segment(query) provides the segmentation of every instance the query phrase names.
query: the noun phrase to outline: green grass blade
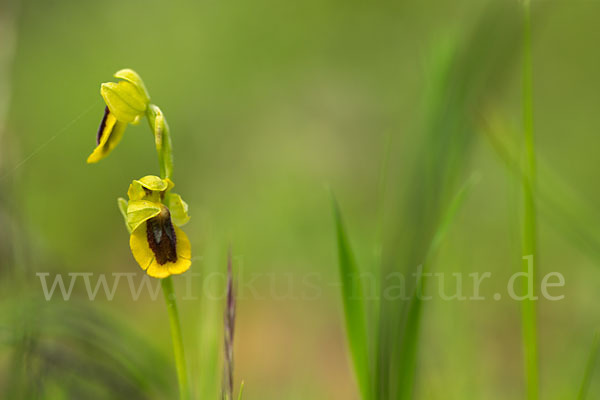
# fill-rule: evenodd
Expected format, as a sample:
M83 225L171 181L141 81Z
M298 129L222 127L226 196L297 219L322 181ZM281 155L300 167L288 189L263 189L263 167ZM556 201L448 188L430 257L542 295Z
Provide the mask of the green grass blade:
M493 1L484 11L472 31L465 36L458 35L434 53L433 68L425 73L432 86L424 92L425 107L422 125L418 127L420 141L414 157L402 162L401 168L393 168L393 178L398 184L393 186L394 201L390 201L391 215L382 257L382 277L398 273L406 277L413 276L416 266L424 264L438 230L448 209L464 178L471 151L476 138L473 118L487 101L491 93L502 85L511 70L510 66L515 58L520 29L517 5ZM381 298L379 310L377 348L375 363L375 386L378 399L406 398L405 392L412 393L414 371L400 371L398 367L409 368L415 362L404 362L417 357L410 354L417 349L402 348L413 340L409 321L418 321L419 306L401 296ZM404 373L411 381L405 384L397 381ZM407 281L408 294L415 290L415 283ZM382 284L381 294L388 289ZM410 171L406 177L407 164Z
M339 268L341 282L342 298L345 316L346 329L348 344L358 384L362 399L370 399L369 366L367 331L365 312L365 303L359 271L351 249L338 204L333 198L333 208L338 246Z
M435 233L426 258L426 263L430 262L433 256L439 248L450 227L454 221L458 212L463 204L468 194L475 184L477 184L480 179L479 174L473 174L459 190L453 199L444 215L438 228Z
M584 375L579 392L577 399L580 400L585 400L587 396L593 373L595 366L597 363L600 347L600 331L595 333L594 338L590 352Z
M422 305L421 297L417 295L423 292L426 282L426 278L424 275L415 290L411 298L406 321L406 328L402 339L401 350L401 355L398 366L398 399L408 399L412 398L414 389L414 379L416 370ZM442 216L440 224L436 230L426 255L423 271L424 273L429 268L450 227L454 221L467 195L479 178L474 174L459 190L451 202L448 208Z
M244 381L242 381L240 385L238 396L238 400L242 400L243 391L244 387Z

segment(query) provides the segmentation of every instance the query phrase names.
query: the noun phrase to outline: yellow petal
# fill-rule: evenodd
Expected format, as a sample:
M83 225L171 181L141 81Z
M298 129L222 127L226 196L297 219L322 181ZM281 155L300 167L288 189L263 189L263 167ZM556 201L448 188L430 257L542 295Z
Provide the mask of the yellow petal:
M167 264L163 265L158 264L155 260L151 263L151 264L146 271L146 272L150 277L162 279L167 277L171 275L167 267Z
M149 246L147 238L146 228L146 224L142 224L130 235L130 248L134 257L136 261L143 270L147 270L151 263L154 261L155 257L153 252Z
M101 133L99 143L87 159L87 163L95 163L106 157L118 144L121 140L125 130L126 124L118 121L112 113L109 113L106 117L104 128Z
M139 181L135 180L129 185L129 186L127 194L130 201L143 200L146 195L144 188Z
M165 178L165 180L167 183L167 187L166 191L171 190L175 185L170 178Z
M168 262L162 265L157 262L155 256L148 243L147 236L147 224L141 224L132 234L130 238L130 247L135 259L143 270L150 276L156 278L164 278L173 274L180 274L188 270L191 265L191 246L188 237L182 230L175 226L174 227L177 240L176 248L177 254L177 262Z
M149 175L137 180L141 185L150 190L157 191L164 191L168 189L169 185L170 180L166 179L164 180L156 176Z
M167 263L170 274L179 274L183 273L189 269L191 265L191 245L187 236L183 231L176 226L174 226L175 233L177 238L177 242L176 246L178 259L176 263Z
M138 180L134 180L130 185L128 191L129 200L142 200L140 199L155 201L160 201L161 193L170 190L174 185L170 179L162 179L156 176L148 175ZM153 192L148 194L147 190Z

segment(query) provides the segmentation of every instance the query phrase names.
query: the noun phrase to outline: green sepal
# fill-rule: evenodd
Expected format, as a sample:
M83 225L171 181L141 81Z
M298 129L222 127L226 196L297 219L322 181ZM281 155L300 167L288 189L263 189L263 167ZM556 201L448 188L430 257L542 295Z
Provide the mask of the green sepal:
M131 69L125 68L127 69L122 69L118 71L114 74L114 77L127 81L133 84L140 93L144 98L146 105L150 101L150 97L145 85L138 73Z
M147 107L148 102L142 93L137 89L135 85L127 81L121 81L117 83L113 82L102 83L101 88L101 94L110 110L120 122L131 123L138 120L144 113Z
M131 232L129 228L127 215L128 201L125 199L121 197L120 196L117 200L119 210L123 216L126 227L128 230L130 234Z
M142 200L135 201L129 201L127 209L127 224L131 232L134 232L138 227L149 219L154 217L160 214L162 208L161 204L150 201Z
M167 193L164 198L164 202L170 212L172 221L175 225L179 226L183 226L189 221L190 217L188 214L188 204L183 200L179 194L173 193Z

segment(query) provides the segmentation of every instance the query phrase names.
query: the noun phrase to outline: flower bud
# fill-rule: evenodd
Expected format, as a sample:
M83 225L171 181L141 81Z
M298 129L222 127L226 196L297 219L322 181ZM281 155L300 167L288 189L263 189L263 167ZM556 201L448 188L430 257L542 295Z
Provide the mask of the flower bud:
M149 105L149 96L141 77L134 71L130 69L122 69L113 75L121 81L102 83L100 92L106 103L106 109L97 134L97 145L93 152L87 159L87 163L95 163L106 157L117 146L121 139L128 123L136 124L144 115Z

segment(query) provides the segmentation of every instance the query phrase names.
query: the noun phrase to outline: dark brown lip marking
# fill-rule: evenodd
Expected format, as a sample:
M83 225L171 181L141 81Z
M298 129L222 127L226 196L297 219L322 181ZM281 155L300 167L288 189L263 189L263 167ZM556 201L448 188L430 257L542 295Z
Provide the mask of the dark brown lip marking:
M106 124L107 117L109 113L109 109L107 105L105 108L104 116L103 117L97 133L97 145L99 145L101 141L102 135L103 132Z
M169 212L167 210L166 215L161 214L148 220L147 223L147 238L149 245L155 256L157 262L161 265L163 265L168 262L177 262L176 241L176 237L173 225L172 224Z

